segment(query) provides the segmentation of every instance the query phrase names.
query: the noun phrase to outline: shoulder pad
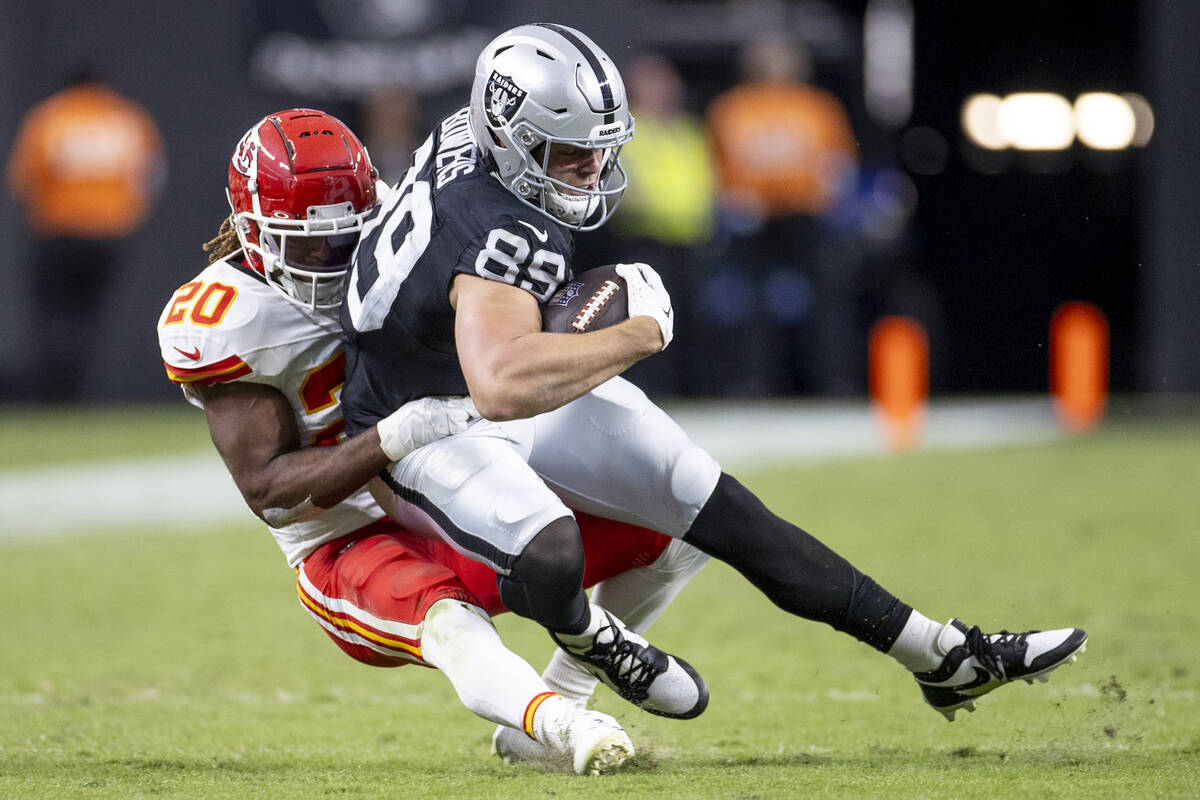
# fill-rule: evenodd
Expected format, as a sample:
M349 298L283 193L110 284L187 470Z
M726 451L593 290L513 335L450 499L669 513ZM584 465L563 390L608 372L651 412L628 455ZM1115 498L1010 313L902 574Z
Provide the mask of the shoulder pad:
M259 310L263 294L273 291L222 262L217 262L178 289L164 308L158 323L159 344L168 378L177 383L203 385L236 380L252 373L252 368L240 354L253 348L260 317Z

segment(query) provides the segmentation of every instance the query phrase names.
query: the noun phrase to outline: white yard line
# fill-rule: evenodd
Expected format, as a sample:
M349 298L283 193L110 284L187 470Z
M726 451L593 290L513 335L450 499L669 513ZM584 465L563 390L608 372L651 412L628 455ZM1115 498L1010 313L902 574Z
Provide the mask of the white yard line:
M95 529L109 530L125 525L171 530L252 518L215 451L183 457L118 460L0 472L0 507L3 511L0 540L84 535ZM781 463L888 455L877 419L867 406L777 402L760 404L710 403L671 407L672 415L699 445L706 447L730 473ZM1024 399L1015 401L936 403L928 411L920 447L924 450L982 448L1049 440L1063 435L1047 399Z
M165 457L93 462L0 473L0 508L5 509L0 539L41 538L58 535L84 535L95 529L109 530L114 527L155 525L163 529L178 529L214 521L235 519L239 515L250 515L216 451L183 457Z
M758 404L685 406L672 410L672 417L730 471L778 463L889 455L880 421L865 403L854 405L764 403ZM1048 399L1024 399L1001 402L944 402L931 405L925 417L919 448L929 450L984 448L1050 440L1063 435Z

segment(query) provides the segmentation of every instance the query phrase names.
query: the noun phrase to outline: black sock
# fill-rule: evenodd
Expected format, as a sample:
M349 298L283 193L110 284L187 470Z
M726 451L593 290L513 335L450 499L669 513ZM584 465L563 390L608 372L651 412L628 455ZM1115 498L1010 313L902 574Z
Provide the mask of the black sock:
M780 608L804 618L824 622L885 653L895 643L912 609L807 532L770 512L762 502L731 476L722 474L714 491L683 540L735 568Z

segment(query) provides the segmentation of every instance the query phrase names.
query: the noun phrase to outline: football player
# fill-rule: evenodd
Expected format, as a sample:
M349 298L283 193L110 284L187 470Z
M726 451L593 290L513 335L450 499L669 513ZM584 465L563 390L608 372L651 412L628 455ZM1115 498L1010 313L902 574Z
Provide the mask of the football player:
M404 406L356 437L345 439L339 399L345 362L336 313L345 275L364 220L384 190L362 144L341 121L314 109L292 109L266 116L246 133L233 153L228 172L228 200L233 211L208 249L211 264L176 292L158 319L158 335L168 378L181 385L187 399L204 410L211 437L251 510L266 522L296 575L300 602L341 649L360 662L375 666L425 665L443 670L468 708L524 740L507 749L568 761L577 773L595 774L615 768L634 751L628 737L613 717L584 708L597 681L565 658L551 663L545 679L502 644L488 616L505 611L493 571L437 540L411 533L385 517L363 485L387 465L437 437L462 431L475 412L468 399L427 398ZM692 547L639 527L584 516L582 522L588 554L588 583L610 577L595 592L641 627L648 626L708 558Z
M611 59L585 35L561 24L537 23L509 29L480 53L468 105L444 119L414 155L413 165L364 228L341 313L347 344L346 420L352 431L366 431L403 402L434 396L471 396L483 419L400 460L388 472L390 515L417 529L428 530L497 569L504 604L548 628L558 645L634 702L670 714L687 694L678 663L624 630L619 617L588 601L581 586L585 563L575 509L664 531L730 564L787 612L834 626L892 657L914 674L926 701L950 720L959 708L973 709L976 698L1012 680L1042 677L1083 650L1087 635L1081 629L988 634L955 620L943 625L920 614L805 531L772 513L619 372L672 341L672 303L656 273L644 263L618 266L629 287L629 319L599 331L568 335L542 332L539 306L571 275L572 234L602 226L616 210L627 181L618 156L635 131L621 77ZM638 686L632 686L623 665L641 660Z

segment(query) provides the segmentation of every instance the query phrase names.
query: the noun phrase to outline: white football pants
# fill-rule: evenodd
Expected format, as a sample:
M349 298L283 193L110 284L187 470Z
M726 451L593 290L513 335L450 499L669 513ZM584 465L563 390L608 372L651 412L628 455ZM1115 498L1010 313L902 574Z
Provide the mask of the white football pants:
M614 378L587 394L556 410L529 419L498 423L480 420L463 433L424 446L391 467L389 485L395 497L384 508L406 527L439 536L458 550L506 575L526 544L551 521L572 514L567 506L599 516L643 526L677 538L685 534L715 487L721 467L639 389L621 378Z

